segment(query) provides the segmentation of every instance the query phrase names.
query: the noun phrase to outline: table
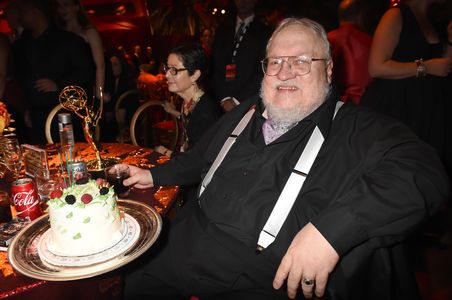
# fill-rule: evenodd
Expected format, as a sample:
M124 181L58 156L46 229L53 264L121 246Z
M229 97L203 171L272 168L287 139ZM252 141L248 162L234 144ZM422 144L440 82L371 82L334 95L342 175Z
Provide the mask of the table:
M41 299L51 300L64 299L120 299L122 287L121 269L95 277L76 281L54 282L32 279L15 272L7 262L7 252L0 252L0 299L16 300ZM164 163L168 158L160 155L152 150L142 148L127 144L102 144L101 157L118 157L121 162L145 168L150 168L156 165ZM132 189L127 199L145 202L153 207L163 216L169 216L175 212L171 208L177 205L179 188L174 186L166 187L159 186L144 190ZM76 143L75 148L76 158L86 161L94 159L95 155L89 146L83 143ZM54 151L55 146L48 146L46 149L49 155L49 167L55 168L59 163ZM9 190L8 186L3 179L0 185L0 190Z

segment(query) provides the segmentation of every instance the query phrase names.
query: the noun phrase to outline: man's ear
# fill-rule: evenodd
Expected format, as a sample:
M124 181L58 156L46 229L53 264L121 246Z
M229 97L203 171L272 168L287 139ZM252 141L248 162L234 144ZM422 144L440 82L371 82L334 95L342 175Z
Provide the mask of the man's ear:
M332 82L333 66L333 62L331 58L328 62L327 60L326 66L326 70L327 80L330 85Z

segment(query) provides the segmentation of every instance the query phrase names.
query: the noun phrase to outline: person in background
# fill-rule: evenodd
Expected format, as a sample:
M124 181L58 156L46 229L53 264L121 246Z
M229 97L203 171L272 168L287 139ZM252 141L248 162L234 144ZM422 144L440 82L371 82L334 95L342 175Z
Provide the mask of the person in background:
M143 53L142 49L140 45L135 45L133 48L132 58L132 62L134 66L135 69L139 70L141 65L147 62L143 61Z
M159 72L159 65L156 58L155 58L152 47L151 46L147 46L145 49L144 56L144 63L148 65L148 69L147 72L153 75L157 75Z
M221 101L221 105L225 111L230 111L241 102L255 94L259 91L259 83L262 79L262 75L260 71L260 61L264 58L265 52L265 45L271 33L270 29L255 16L254 10L258 0L235 0L237 15L232 19L226 19L224 23L220 25L216 32L212 48L211 67L211 76L210 83L211 93L216 100Z
M144 62L147 66L147 72L153 75L155 75L159 74L159 65L158 61L155 56L153 50L151 46L147 46L145 49L143 57L144 57Z
M103 129L102 136L102 141L116 141L123 143L130 140L128 123L129 124L133 114L137 108L139 102L138 95L132 94L124 99L118 109L118 119L116 119L115 112L116 103L121 95L128 91L135 90L137 86L137 81L132 72L129 64L123 55L118 50L113 50L107 55L108 64L107 68L109 76L106 76L106 89L108 93L109 101L106 101L104 107L104 117L102 118L101 129Z
M368 70L368 64L370 49L372 41L371 36L360 29L360 25L362 16L359 6L359 0L344 0L340 2L338 10L338 16L340 24L338 28L328 33L328 38L331 45L332 56L334 64L334 71L333 78L340 92L342 101L351 101L355 104L359 104L361 97L371 80Z
M181 130L179 147L178 151L184 152L190 149L199 141L202 136L217 120L221 115L221 108L218 103L211 98L205 91L205 82L207 75L207 58L201 45L197 43L182 44L170 50L164 70L168 86L169 91L178 95L183 99L181 111L176 110L175 105L168 101L164 103L164 110L181 120ZM162 146L157 146L156 151L167 156L171 157L174 152Z
M57 18L57 23L62 29L76 34L85 40L91 52L93 61L95 65L95 94L98 99L101 99L100 94L104 88L105 80L105 71L104 50L102 44L102 40L97 29L91 24L80 0L54 0L55 2Z
M0 74L0 99L4 101L15 120L14 126L16 130L16 134L21 142L28 136L28 132L27 128L31 128L31 123L28 116L25 120L25 106L23 94L14 73L14 69L13 56L14 48L13 44L21 37L23 30L23 26L21 25L18 4L16 1L10 1L4 10L4 15L10 29L10 31L6 35L0 34Z
M14 43L13 48L15 75L22 89L32 125L29 143L36 144L42 144L46 142L44 130L46 118L50 111L59 103L58 96L61 90L68 85L77 85L87 90L92 84L93 80L94 68L90 54L84 43L83 39L74 34L60 29L52 23L51 8L48 2L44 0L18 0L21 23L25 29L21 38ZM77 132L82 132L78 129L75 133L77 139Z
M285 19L279 24L267 44L267 54L261 65L264 73L260 97L251 98L220 119L189 152L180 154L166 163L147 170L131 166L131 177L123 181L125 185L140 188L162 185L192 184L201 181L197 200L184 204L172 222L162 248L144 261L125 278L124 299L174 299L178 296L194 295L202 299L275 299L323 297L330 300L346 299L350 300L419 299L414 277L408 265L403 242L427 217L435 212L449 196L449 183L441 162L434 150L422 141L400 122L351 103L340 104L339 96L331 87L333 67L327 36L321 25L308 19Z
M212 53L212 48L213 42L215 35L215 31L213 27L203 27L200 32L201 32L199 39L200 42L203 48L208 59L209 60L210 60Z
M369 71L374 80L369 86L362 99L362 104L400 120L412 129L420 138L434 147L444 161L449 172L452 176L452 120L450 116L452 112L452 107L450 103L452 98L452 78L450 74L452 69L452 20L447 28L437 28L434 20L429 17L429 9L435 5L441 4L444 0L412 0L404 1L396 7L390 8L382 17L374 34L369 62Z

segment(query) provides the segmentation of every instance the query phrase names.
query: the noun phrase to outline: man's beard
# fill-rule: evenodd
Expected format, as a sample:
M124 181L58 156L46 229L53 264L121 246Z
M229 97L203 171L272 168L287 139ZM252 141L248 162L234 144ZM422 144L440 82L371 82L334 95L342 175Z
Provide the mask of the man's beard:
M328 84L326 84L324 89L319 92L318 96L318 101L312 101L310 105L293 105L289 107L282 108L277 106L274 102L268 100L268 97L267 97L263 87L265 83L262 82L260 91L260 95L267 111L268 117L272 119L274 123L285 124L293 124L299 122L309 115L319 107L325 100L329 95L331 91L331 86ZM273 88L275 88L282 83L275 83ZM286 99L283 101L290 101L290 99ZM301 87L295 86L299 89Z

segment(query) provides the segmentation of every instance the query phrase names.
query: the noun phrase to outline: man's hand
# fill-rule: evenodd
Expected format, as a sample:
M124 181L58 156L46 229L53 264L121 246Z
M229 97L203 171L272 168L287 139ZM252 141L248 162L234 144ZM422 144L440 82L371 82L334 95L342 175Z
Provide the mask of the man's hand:
M40 92L55 92L59 89L58 88L56 84L53 80L47 78L43 78L37 80L34 87Z
M150 171L133 166L129 165L130 171L130 177L124 180L123 183L126 186L131 186L131 185L139 189L144 189L148 188L153 187L153 179Z
M227 112L231 111L237 106L232 98L228 98L230 99L225 100L220 103L224 111Z
M287 278L287 290L289 298L294 299L300 284L305 298L312 298L314 290L317 297L322 297L324 294L329 275L336 265L339 259L339 255L317 229L310 223L300 230L293 240L281 262L274 279L273 287L278 290ZM306 284L306 280L314 280L314 284L310 285Z

